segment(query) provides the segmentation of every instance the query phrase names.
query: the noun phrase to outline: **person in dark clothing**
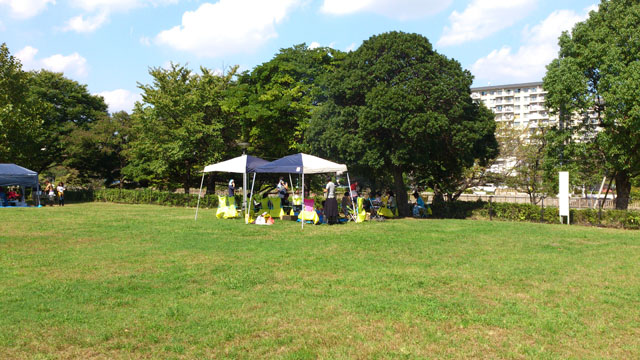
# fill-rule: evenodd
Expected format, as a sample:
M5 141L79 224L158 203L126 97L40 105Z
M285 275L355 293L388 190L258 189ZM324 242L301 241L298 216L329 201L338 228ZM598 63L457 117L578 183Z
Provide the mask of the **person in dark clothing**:
M229 197L233 197L235 194L235 184L233 179L232 178L229 182L228 189L228 195Z
M335 197L335 185L329 176L327 179L327 184L324 190L326 194L326 200L324 209L324 213L327 218L328 225L336 224L338 216L338 206L337 201Z

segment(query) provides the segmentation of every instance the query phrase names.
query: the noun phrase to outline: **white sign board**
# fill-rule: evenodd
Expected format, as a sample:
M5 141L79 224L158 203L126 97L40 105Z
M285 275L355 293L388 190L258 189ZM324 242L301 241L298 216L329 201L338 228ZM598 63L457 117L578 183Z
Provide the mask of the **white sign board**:
M558 196L559 206L559 216L569 216L569 197L570 199L569 191L569 172L559 172L559 192Z

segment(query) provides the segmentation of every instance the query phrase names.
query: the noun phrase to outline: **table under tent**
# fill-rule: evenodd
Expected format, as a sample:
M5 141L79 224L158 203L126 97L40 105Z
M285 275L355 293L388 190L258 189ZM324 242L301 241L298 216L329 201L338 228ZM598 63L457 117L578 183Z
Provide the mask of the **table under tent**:
M40 206L40 200L38 194L40 189L39 188L38 173L15 164L8 163L0 164L0 186L4 187L11 186L20 186L22 189L22 200L16 202L14 206L27 206L24 195L25 193L25 188L33 188L35 192L36 205Z
M272 173L295 174L300 174L302 178L302 188L301 193L304 200L304 178L305 174L341 173L347 173L347 178L349 189L351 185L346 165L337 163L311 155L301 153L284 157L256 168L254 174L251 189L250 203L252 203L255 180L257 173ZM301 218L301 227L304 228L305 220Z
M260 158L248 155L241 155L241 156L221 162L215 164L209 165L204 168L199 192L195 218L197 220L199 205L205 174L210 172L243 173L243 209L247 210L247 174L254 173L256 168L269 162ZM221 197L221 201L226 201L228 197Z

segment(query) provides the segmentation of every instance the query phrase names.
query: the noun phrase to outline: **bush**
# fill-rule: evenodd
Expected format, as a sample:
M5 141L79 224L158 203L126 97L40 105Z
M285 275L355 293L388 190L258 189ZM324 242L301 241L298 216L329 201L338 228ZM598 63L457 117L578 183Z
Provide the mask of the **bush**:
M479 200L474 202L464 202L460 201L452 202L436 203L432 205L433 216L439 218L470 219L491 219L509 221L517 221L540 222L542 217L542 222L560 224L558 207L545 207L542 215L539 206L528 204L504 203L491 203ZM570 220L571 224L631 229L640 229L640 212L636 211L612 210L603 210L601 221L597 210L589 209L571 209L570 214Z
M138 190L116 189L100 189L98 190L72 190L65 192L65 201L70 202L89 202L93 201L102 202L108 202L132 204L152 204L170 206L196 207L198 199L197 194L183 194L164 191L159 191L148 189ZM200 206L204 208L214 208L218 206L218 196L214 195L203 195L200 200ZM236 196L236 203L238 204L242 201L240 197Z

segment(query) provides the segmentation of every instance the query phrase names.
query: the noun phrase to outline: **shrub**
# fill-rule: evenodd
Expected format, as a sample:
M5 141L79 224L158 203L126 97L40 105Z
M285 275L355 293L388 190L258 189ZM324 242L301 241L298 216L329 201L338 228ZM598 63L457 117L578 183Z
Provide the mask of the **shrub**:
M65 192L65 200L68 202L87 202L91 201L133 204L152 204L170 206L175 206L196 207L198 199L197 194L183 194L147 189L139 190L117 189L100 189L98 190L72 190ZM200 206L204 208L213 208L218 206L218 196L214 195L203 195L200 200ZM236 196L236 201L238 205L242 200L241 196Z
M441 218L468 219L490 219L508 221L519 221L540 222L542 217L542 221L546 223L560 223L558 207L545 207L543 214L540 207L532 204L500 203L481 201L479 200L474 202L465 202L459 201L453 202L435 203L432 207L434 217ZM614 210L603 210L601 221L598 210L588 209L571 209L570 214L570 220L571 224L631 229L640 229L640 212L636 211Z

